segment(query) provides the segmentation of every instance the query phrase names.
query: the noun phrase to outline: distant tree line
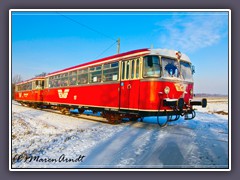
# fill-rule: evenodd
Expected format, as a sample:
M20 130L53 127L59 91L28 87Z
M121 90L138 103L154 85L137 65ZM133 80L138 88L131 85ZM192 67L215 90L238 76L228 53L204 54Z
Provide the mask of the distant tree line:
M48 74L45 72L43 72L34 76L37 77L46 76Z

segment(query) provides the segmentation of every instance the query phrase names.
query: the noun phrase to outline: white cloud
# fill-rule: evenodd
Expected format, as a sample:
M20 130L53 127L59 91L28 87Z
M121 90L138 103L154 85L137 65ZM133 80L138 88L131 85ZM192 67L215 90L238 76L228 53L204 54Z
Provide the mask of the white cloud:
M226 14L216 15L212 15L187 15L186 16L182 15L175 15L168 19L157 23L159 29L157 30L160 34L159 42L161 47L176 49L186 52L192 52L202 48L208 47L213 45L217 43L224 37L228 36L228 23L227 25L228 18Z

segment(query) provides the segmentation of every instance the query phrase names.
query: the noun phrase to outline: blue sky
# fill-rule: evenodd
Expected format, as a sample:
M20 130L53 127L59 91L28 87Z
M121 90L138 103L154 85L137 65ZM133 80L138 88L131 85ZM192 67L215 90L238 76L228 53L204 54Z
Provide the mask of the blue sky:
M48 73L100 58L116 54L117 48L115 42L119 37L121 41L121 47L120 52L124 52L136 49L145 48L149 48L153 45L154 48L163 48L179 50L189 56L196 69L194 76L195 84L195 93L205 93L228 94L228 12L123 12L62 12L12 12L12 75L20 74L24 80L34 77L37 74L44 72ZM112 47L105 51L110 46Z

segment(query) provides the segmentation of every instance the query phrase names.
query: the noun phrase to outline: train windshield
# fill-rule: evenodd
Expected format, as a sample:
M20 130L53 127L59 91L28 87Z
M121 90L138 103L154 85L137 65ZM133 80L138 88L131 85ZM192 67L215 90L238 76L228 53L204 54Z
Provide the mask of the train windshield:
M165 77L175 77L179 78L180 77L180 73L177 60L172 59L168 58L162 57L162 68L163 72L162 76Z
M160 77L160 61L158 56L146 56L144 57L144 61L143 76L146 77Z
M180 60L181 72L182 78L187 81L193 81L192 71L191 64L187 62L181 61Z

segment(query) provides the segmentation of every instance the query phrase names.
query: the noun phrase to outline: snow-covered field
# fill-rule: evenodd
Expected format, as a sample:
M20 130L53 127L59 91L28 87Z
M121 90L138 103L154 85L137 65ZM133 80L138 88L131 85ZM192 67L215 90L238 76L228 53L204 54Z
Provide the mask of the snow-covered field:
M227 99L210 99L207 108L197 108L195 120L186 120L182 118L175 122L168 123L168 127L160 128L157 123L156 117L144 118L143 122L125 122L118 125L114 125L71 117L24 107L13 101L12 106L12 168L228 168L229 155L228 142L229 134L228 115L228 103Z

